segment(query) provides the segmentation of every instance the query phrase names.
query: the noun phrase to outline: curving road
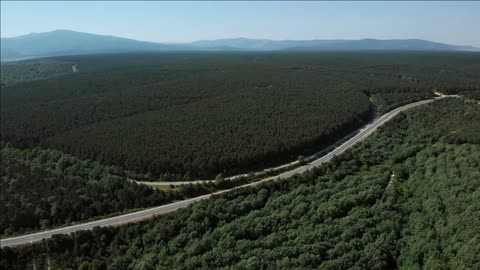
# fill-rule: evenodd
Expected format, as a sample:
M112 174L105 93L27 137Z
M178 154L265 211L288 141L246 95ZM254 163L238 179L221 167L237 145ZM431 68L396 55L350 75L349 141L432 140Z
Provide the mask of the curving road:
M250 186L254 186L267 181L282 179L290 177L295 174L304 172L323 163L330 161L333 157L342 153L374 132L380 126L387 122L401 112L410 108L429 103L436 99L443 98L442 97L411 103L397 108L385 114L366 126L356 135L341 145L322 157L317 159L310 163L278 175L263 179L259 181L247 184L237 187L185 200L143 210L131 213L70 226L38 232L26 235L8 238L0 240L0 247L15 246L28 244L33 242L37 242L56 234L67 234L82 230L90 230L98 226L116 226L141 220L150 218L155 215L159 215L174 211L178 209L183 208L195 202L210 198L213 195L220 194L235 189Z

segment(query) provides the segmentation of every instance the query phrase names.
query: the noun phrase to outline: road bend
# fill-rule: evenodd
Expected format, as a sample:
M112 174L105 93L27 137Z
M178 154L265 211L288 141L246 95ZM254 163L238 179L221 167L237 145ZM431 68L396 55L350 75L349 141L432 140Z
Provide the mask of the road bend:
M254 186L264 182L287 178L297 174L302 173L329 161L334 157L341 154L345 151L372 134L377 128L390 120L402 111L418 106L429 103L435 100L444 97L439 97L433 99L425 100L412 103L399 107L385 114L366 126L356 135L327 154L317 159L310 163L278 175L266 178L259 181L247 184L230 189L220 191L210 194L200 196L151 208L117 216L97 220L33 233L25 235L7 238L0 240L0 247L27 245L51 237L56 234L67 234L78 231L85 230L90 230L98 226L117 226L141 220L152 218L153 216L165 214L186 207L190 204L210 198L212 196L231 191L231 190L249 186Z

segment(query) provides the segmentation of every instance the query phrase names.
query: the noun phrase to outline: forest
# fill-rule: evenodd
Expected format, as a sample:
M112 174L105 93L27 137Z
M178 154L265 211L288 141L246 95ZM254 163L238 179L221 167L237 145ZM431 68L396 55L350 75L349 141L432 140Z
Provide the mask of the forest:
M21 80L8 79L16 73L7 73L1 80L15 81L1 88L1 140L21 149L40 147L44 149L56 149L83 159L90 159L104 164L149 174L158 179L213 178L221 172L225 176L257 170L297 159L298 155L307 155L322 149L360 126L373 117L374 113L383 113L393 108L413 101L432 97L435 90L445 93L459 93L471 97L478 96L480 81L478 77L480 71L479 54L468 53L261 53L181 53L121 54L86 56L68 56L22 62L23 70L30 65L45 65L50 75L41 80L25 78ZM76 66L80 72L64 74L60 65L57 76L51 67L53 62Z
M174 200L179 200L205 194L239 185L246 183L247 179L239 179L235 181L226 180L212 183L202 183L186 185L171 190L163 191L129 181L129 177L138 175L133 172L126 171L118 167L107 166L91 160L82 160L56 150L45 150L37 148L21 150L7 145L0 150L1 167L0 172L0 236L4 237L71 224L75 222L104 217L110 215L168 203Z
M16 84L22 82L28 81L39 80L68 74L73 72L72 69L72 63L64 61L44 60L38 60L32 61L15 62L13 63L7 62L5 63L1 62L1 86L3 87Z
M480 243L477 238L480 227L480 154L480 104L475 100L459 98L446 98L402 113L382 127L365 141L318 168L292 178L237 190L192 205L185 209L145 222L114 228L99 228L70 235L58 235L42 243L16 248L3 248L0 252L0 269L34 269L43 269L48 262L52 269L310 269L480 269Z
M170 201L174 195L133 183L113 174L115 169L90 161L82 161L56 151L49 151L37 149L31 150L21 150L13 148L2 148L1 153L1 186L2 190L0 198L0 235L10 235L14 233L23 233L30 230L41 229L68 224L77 221L137 208L152 206Z

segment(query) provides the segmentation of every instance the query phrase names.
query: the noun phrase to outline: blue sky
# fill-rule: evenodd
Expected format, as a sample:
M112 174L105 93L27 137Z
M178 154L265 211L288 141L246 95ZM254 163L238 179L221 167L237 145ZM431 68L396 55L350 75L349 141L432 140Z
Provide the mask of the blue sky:
M480 2L301 2L152 2L63 2L59 1L45 2L11 2L1 1L1 37L10 37L35 32L43 32L58 29L66 29L99 34L104 34L149 41L166 42L184 42L205 39L243 37L277 39L350 39L373 38L385 39L398 38L418 38L453 44L480 46Z

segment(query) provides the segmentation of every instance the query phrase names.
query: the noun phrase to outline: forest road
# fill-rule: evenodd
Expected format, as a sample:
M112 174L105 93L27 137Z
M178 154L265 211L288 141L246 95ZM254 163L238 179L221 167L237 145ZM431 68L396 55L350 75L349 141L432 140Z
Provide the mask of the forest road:
M240 188L250 186L254 186L264 182L269 181L288 178L296 174L304 172L331 160L334 157L342 153L367 137L373 133L377 128L390 120L398 114L403 111L414 107L432 102L437 99L445 98L446 96L411 103L397 108L385 114L366 126L360 130L358 134L354 136L344 143L327 154L319 158L308 164L283 173L276 176L266 178L259 181L247 184L233 188L176 202L139 211L89 222L72 225L59 228L42 231L25 235L7 238L0 240L0 247L9 247L23 245L27 245L51 237L56 234L67 234L82 230L90 230L98 226L116 226L150 218L156 215L160 215L174 211L187 206L195 202L207 199L214 195L216 195Z

